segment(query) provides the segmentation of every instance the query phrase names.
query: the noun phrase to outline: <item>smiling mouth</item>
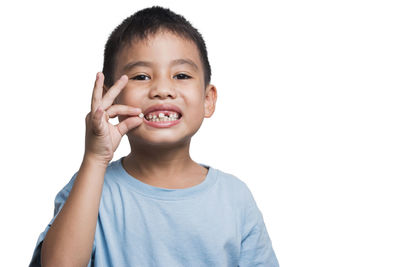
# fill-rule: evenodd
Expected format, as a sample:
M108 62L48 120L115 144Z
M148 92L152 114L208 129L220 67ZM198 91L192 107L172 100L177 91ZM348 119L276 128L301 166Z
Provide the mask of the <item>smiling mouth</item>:
M158 110L160 111L156 111L145 114L144 117L147 121L152 122L164 122L175 121L179 120L182 116L180 113L173 111L164 110L162 111Z

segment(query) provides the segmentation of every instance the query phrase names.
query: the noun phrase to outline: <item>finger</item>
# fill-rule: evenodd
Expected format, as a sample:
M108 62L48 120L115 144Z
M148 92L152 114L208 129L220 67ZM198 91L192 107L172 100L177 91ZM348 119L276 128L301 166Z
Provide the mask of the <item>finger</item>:
M101 128L103 115L105 111L103 110L101 106L99 106L95 111L92 117L92 127L95 134L100 135L101 133Z
M123 75L108 91L104 96L101 104L104 110L106 110L111 106L114 101L114 100L125 86L126 86L128 79L129 78L125 75Z
M121 135L122 136L126 134L127 132L140 125L143 121L143 119L135 116L136 117L130 117L124 120L118 124L116 125Z
M139 108L134 107L126 105L114 104L116 105L113 105L106 111L109 117L113 118L117 116L118 115L138 115L141 113L141 109Z
M96 76L96 79L92 95L91 107L91 111L94 113L97 108L100 104L102 99L102 93L103 89L104 75L100 72L98 72Z

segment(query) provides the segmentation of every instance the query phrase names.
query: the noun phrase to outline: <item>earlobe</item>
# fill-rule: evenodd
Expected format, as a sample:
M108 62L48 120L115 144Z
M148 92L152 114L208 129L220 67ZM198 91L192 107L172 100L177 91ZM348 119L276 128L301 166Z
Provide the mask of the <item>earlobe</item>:
M204 105L205 110L204 113L204 117L207 118L211 117L215 110L217 97L217 91L215 86L211 84L209 84L206 89L205 96L205 101Z

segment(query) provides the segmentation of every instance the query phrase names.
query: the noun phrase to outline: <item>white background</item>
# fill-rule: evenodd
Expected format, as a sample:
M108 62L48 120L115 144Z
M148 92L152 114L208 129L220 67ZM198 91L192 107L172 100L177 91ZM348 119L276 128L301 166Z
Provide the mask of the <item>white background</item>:
M91 95L96 72L101 71L104 45L109 34L123 19L142 8L159 4L185 16L202 34L206 41L213 73L212 82L218 89L217 109L213 117L205 120L201 129L192 140L191 153L193 159L237 176L249 186L261 210L281 266L327 267L332 266L400 266L400 214L399 210L400 114L400 10L396 1L242 1L238 3L210 1L175 1L47 1L3 1L0 7L1 47L0 52L1 98L1 176L0 185L2 266L28 266L38 236L52 218L55 196L79 168L84 150L85 115L89 112ZM113 159L129 154L129 142L125 136Z

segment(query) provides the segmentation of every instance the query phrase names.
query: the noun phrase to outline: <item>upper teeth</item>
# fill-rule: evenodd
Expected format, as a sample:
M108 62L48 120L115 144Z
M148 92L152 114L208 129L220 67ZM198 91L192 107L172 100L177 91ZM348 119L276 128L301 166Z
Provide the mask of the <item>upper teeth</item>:
M161 112L157 114L152 114L146 115L146 119L156 121L164 121L177 120L178 118L178 114L173 112L169 113L169 115L165 114Z

